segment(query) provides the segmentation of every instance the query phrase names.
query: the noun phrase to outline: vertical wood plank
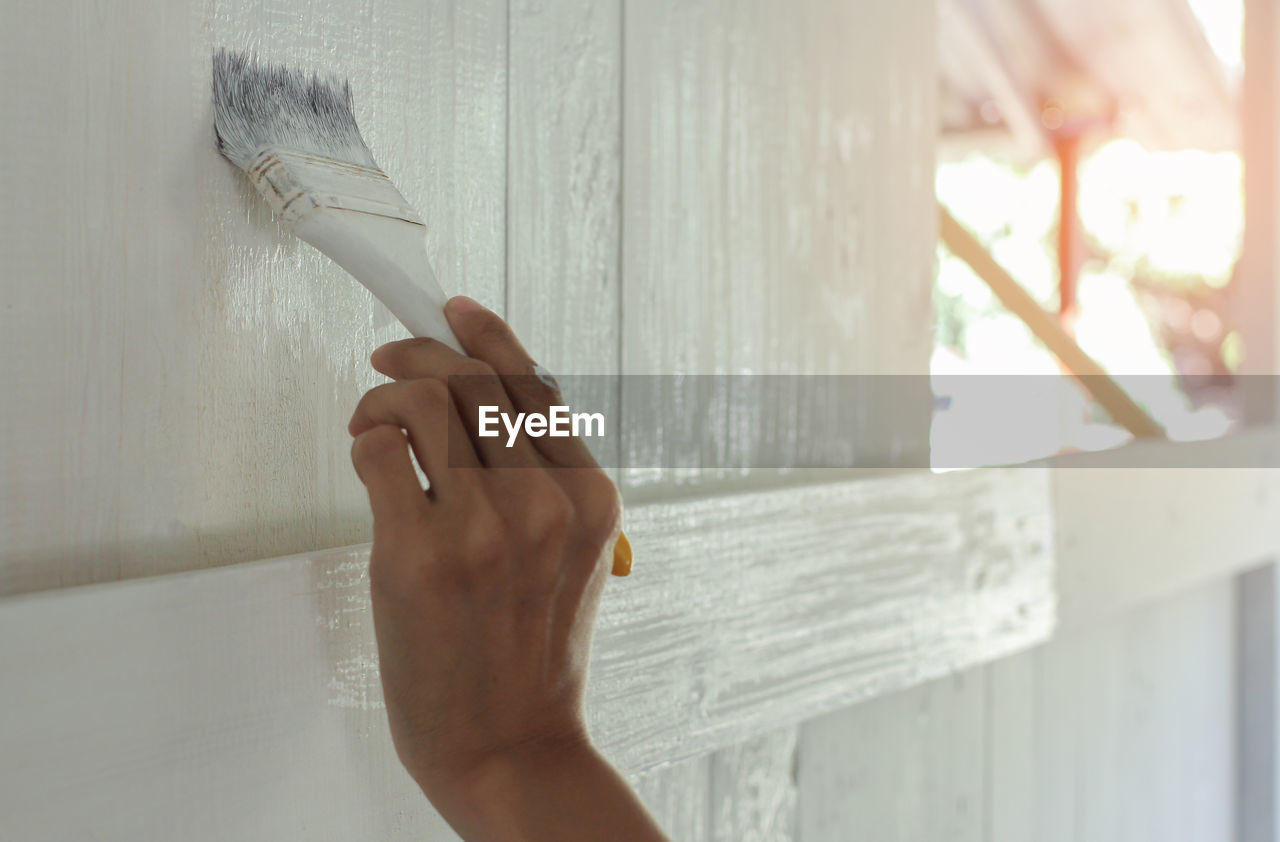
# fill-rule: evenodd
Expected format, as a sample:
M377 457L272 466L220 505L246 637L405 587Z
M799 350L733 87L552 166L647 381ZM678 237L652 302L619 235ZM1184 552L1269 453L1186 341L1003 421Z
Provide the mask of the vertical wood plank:
M1277 772L1280 767L1280 741L1277 736L1277 722L1280 712L1277 701L1280 678L1280 644L1277 608L1280 604L1280 584L1275 563L1269 563L1238 577L1235 581L1237 620L1237 685L1238 723L1236 739L1238 787L1236 805L1239 842L1277 842L1280 838L1280 793Z
M799 726L791 726L752 738L736 746L716 752L710 760L711 810L711 830L709 838L714 842L796 842L797 788L795 779L799 731Z
M1280 39L1280 12L1272 0L1245 0L1244 63L1240 112L1243 130L1242 151L1246 176L1244 180L1245 222L1240 260L1230 287L1232 321L1243 341L1245 352L1239 373L1260 376L1241 395L1244 421L1252 425L1273 423L1280 411L1280 396L1275 389L1275 375L1280 372L1280 295L1277 291L1276 274L1280 259L1275 231L1280 223L1280 61L1277 56Z
M932 325L930 302L936 221L933 210L933 143L937 124L933 4L927 0L882 4L833 4L817 0L777 3L724 0L655 0L625 5L623 188L623 370L628 374L774 374L927 373ZM875 434L871 406L848 409L835 394L818 395L807 418L798 418L795 399L760 400L743 382L721 383L687 404L630 379L624 386L624 451L635 469L625 476L631 488L741 477L757 464L805 456L818 463L859 453L920 453L927 440L929 405L923 400ZM680 470L655 470L666 445L667 464ZM702 416L717 420L710 433L696 420Z
M682 842L704 842L708 841L709 813L710 756L703 756L630 777L629 781L646 806L670 839Z
M1280 548L1280 521L1273 515L1280 492L1280 470L1240 470L1233 466L1276 464L1270 433L1262 430L1212 442L1167 444L1149 449L1135 445L1121 453L1125 467L1093 465L1074 456L1057 461L1051 475L1055 510L1059 613L1063 630L1085 630L1135 606L1168 599L1180 593L1248 570ZM1185 467L1169 467L1180 458L1188 459ZM1080 455L1086 461L1097 454Z
M1275 390L1275 375L1280 369L1280 296L1277 292L1277 267L1280 263L1275 233L1280 216L1280 68L1276 47L1280 42L1280 10L1272 0L1245 0L1243 103L1241 111L1245 173L1245 228L1241 256L1232 287L1233 319L1246 351L1241 370L1259 384L1245 391L1242 408L1246 423L1272 424L1280 412L1280 397ZM1242 842L1277 842L1280 838L1280 708L1277 704L1277 685L1280 680L1280 616L1276 563L1274 557L1263 567L1238 577L1238 707L1237 772L1239 776L1237 807L1238 836Z
M558 373L614 374L618 358L619 287L618 282L620 143L621 2L512 0L510 24L508 234L508 275L507 304L510 321L542 363Z
M1232 583L1226 580L1131 613L991 666L991 842L1035 839L1050 842L1086 839L1097 842L1156 838L1173 842L1225 842L1234 838L1235 743L1234 624Z
M983 675L987 690L987 759L988 777L985 795L987 819L987 842L1007 842L1037 838L1042 828L1051 826L1058 818L1052 815L1041 815L1043 796L1037 798L1037 792L1061 785L1057 780L1060 769L1038 768L1039 756L1028 748L1038 740L1039 713L1032 700L1036 699L1034 660L1029 654L1023 653L986 666ZM1055 831L1046 831L1047 837Z
M619 198L621 123L621 0L557 2L553 0L513 0L510 12L509 137L507 293L507 318L535 358L557 375L569 404L603 412L615 433L620 423L615 380L619 355ZM607 439L586 439L603 465L617 465L617 434Z
M77 2L58 14L39 4L4 2L0 69L8 79L27 79L0 94L17 130L7 135L0 189L21 199L0 212L0 238L12 278L0 316L1 391L19 397L0 418L0 437L23 445L0 452L0 595L229 563L368 540L367 499L351 467L345 424L361 392L383 379L367 366L373 347L406 334L387 320L361 285L276 224L245 178L214 149L210 101L210 54L217 45L255 49L270 60L331 69L351 77L359 123L377 159L428 222L429 251L444 285L493 303L504 298L506 1L222 0L180 4L137 3Z
M952 840L974 842L984 839L985 690L980 669L883 697L807 722L801 729L798 770L799 800L799 839L808 842Z

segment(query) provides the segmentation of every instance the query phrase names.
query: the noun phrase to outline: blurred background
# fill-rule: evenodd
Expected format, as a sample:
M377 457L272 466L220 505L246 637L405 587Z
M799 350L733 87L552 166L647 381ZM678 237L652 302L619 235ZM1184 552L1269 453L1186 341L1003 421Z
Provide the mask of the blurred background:
M1243 0L1140 0L1120 3L1059 0L942 0L939 6L940 107L942 126L936 181L939 204L1060 328L1062 336L1117 381L1151 423L1146 428L1178 441L1218 437L1240 424L1244 412L1237 383L1249 350L1239 328L1237 267L1245 232L1242 154ZM1080 375L1046 346L1045 328L1008 303L946 236L946 224L938 252L934 302L937 321L931 367L937 395L932 440L935 466L970 461L965 434L985 411L980 400L965 400L962 375ZM1062 388L1036 408L1035 433L1012 438L997 452L983 453L980 462L1015 462L1068 451L1111 448L1144 433L1072 379L1078 388Z

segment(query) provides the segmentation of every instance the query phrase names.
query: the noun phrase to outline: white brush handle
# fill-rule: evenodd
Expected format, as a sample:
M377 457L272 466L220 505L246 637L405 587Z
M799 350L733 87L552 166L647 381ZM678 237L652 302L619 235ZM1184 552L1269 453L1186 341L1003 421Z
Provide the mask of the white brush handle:
M342 208L326 207L310 213L295 223L295 233L334 260L373 293L414 336L433 338L460 352L465 353L444 316L443 309L447 297L437 281L427 256L424 225L397 218Z

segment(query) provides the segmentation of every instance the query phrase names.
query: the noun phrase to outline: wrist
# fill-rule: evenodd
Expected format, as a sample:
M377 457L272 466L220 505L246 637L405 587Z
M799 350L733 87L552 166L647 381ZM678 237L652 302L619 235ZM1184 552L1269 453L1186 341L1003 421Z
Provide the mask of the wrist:
M596 767L607 764L584 732L530 743L496 752L475 763L464 771L445 778L418 779L419 785L441 814L465 840L523 840L528 838L521 823L529 805L539 800L572 794L574 788L573 781L592 776Z
M602 839L625 839L631 842L669 842L625 780L595 748L584 735L544 742L495 755L476 767L440 800L428 792L440 812L466 842L597 842Z

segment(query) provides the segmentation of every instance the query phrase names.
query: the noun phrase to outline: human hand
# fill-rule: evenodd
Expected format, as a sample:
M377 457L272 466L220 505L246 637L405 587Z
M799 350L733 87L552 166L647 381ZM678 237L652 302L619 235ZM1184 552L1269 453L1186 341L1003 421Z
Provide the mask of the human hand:
M580 439L520 436L509 449L504 438L476 437L478 405L498 405L503 412L547 412L550 404L564 404L554 388L534 375L533 362L503 320L469 299L454 298L445 312L468 357L430 339L411 339L382 345L372 356L373 367L395 381L374 387L361 398L349 424L354 465L368 492L373 516L373 543L369 573L382 680L393 741L401 761L441 811L465 800L473 782L514 756L552 758L578 753L589 745L582 710L589 649L599 599L619 533L621 500ZM410 462L409 446L431 482L425 494Z

